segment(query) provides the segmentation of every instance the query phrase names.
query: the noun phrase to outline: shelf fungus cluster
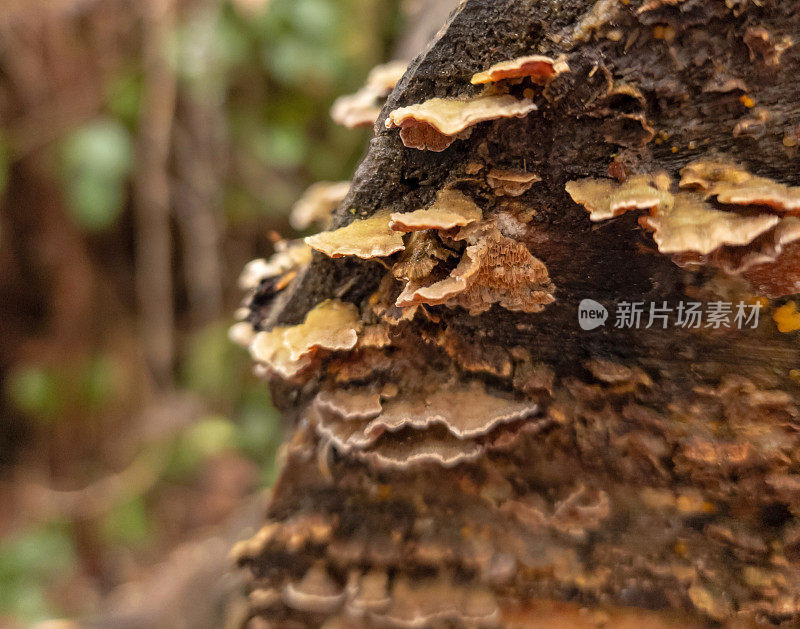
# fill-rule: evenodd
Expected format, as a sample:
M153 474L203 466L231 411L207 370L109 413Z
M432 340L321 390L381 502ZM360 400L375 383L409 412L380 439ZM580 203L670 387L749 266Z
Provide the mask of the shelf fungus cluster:
M334 103L331 109L331 117L336 123L349 128L354 128L370 126L376 122L386 98L406 71L407 63L402 61L393 61L376 67L370 72L364 86L355 93L338 98Z
M369 218L352 222L348 226L305 238L308 245L330 257L356 256L363 259L388 257L400 251L405 253L392 267L393 275L405 284L394 305L402 309L424 305L435 306L461 307L473 314L484 312L494 304L511 311L538 312L554 301L554 287L544 263L532 255L526 246L502 234L495 218L484 218L481 208L465 194L453 189L444 189L439 191L430 206L405 213L378 212ZM448 266L450 260L458 261Z
M664 172L653 175L634 175L622 183L608 179L586 179L567 182L566 189L573 200L587 208L592 221L605 221L632 210L647 210L639 220L642 227L650 231L659 251L672 257L679 265L691 268L709 264L733 275L740 275L751 282L758 292L770 298L798 293L800 287L800 187L790 187L766 178L755 176L733 163L711 160L701 160L690 163L682 169L678 191L670 191L671 180Z
M551 281L545 264L531 254L527 247L501 233L494 222L483 222L459 230L452 238L456 241L465 241L467 245L457 266L443 279L432 282L409 278L396 303L399 308L423 304L431 306L443 305L451 307L459 306L474 314L485 312L495 303L508 310L529 313L539 312L555 300L553 293L555 288Z
M320 304L310 311L302 324L291 326L277 326L269 331L257 332L249 344L251 355L258 365L262 365L270 372L288 380L310 366L315 356L321 351L344 351L353 349L356 345L361 324L357 309L351 304L330 300Z
M320 233L278 245L274 257L248 264L240 283L248 294L230 336L249 350L288 426L264 527L233 549L234 560L247 572L248 626L255 628L379 629L682 628L800 626L800 197L796 147L783 140L800 127L800 53L787 43L800 33L800 2L646 0L585 2L465 0L396 86L371 87L369 121L386 100L370 146L351 183L312 189L294 213L297 227L319 224ZM582 306L589 299L609 312L605 325L584 329ZM756 110L757 99L764 134L734 133ZM737 315L737 304L751 311L746 324Z
M448 386L433 374L421 386L409 382L409 388L390 392L391 396L358 388L320 392L312 406L310 419L321 437L329 442L337 451L350 454L355 458L371 463L378 468L395 468L408 469L428 463L448 468L463 462L474 460L497 443L500 437L520 429L522 422L529 431L531 423L524 420L536 414L537 408L533 403L504 398L491 394L478 382L456 387Z
M304 230L316 225L324 228L328 228L332 219L332 214L345 198L350 188L350 182L317 182L309 187L300 199L293 205L289 218L291 226L298 230Z

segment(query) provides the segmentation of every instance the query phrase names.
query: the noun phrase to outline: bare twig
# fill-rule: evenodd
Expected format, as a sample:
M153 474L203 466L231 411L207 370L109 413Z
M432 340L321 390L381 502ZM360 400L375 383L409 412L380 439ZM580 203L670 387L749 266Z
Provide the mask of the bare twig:
M171 385L174 354L174 323L170 220L170 192L168 168L176 95L175 77L166 51L167 41L174 19L174 6L172 0L146 0L143 4L143 44L144 84L138 147L135 192L137 238L137 258L136 283L141 316L143 342L147 358L157 382L163 386Z
M220 245L222 227L219 214L222 205L221 182L226 166L227 140L225 135L224 102L225 93L213 55L214 30L219 16L220 0L206 0L196 9L188 43L192 56L196 61L198 72L182 100L175 131L176 164L179 186L174 195L177 225L181 233L184 259L184 272L192 319L195 324L204 324L219 318L223 305L223 283Z
M201 415L203 406L194 396L171 394L147 407L133 423L143 428L141 452L127 467L116 473L110 474L80 489L69 491L56 490L41 481L33 481L24 484L21 494L31 517L45 521L53 519L86 520L101 516L127 497L141 496L148 492L159 480L169 459L171 440Z

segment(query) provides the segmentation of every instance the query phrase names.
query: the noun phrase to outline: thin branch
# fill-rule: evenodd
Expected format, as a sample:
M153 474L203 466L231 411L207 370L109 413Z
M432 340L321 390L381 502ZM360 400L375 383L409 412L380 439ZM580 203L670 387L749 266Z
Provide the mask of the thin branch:
M167 53L167 41L175 18L173 0L147 0L143 5L143 45L144 85L138 145L135 197L137 237L136 248L137 257L136 284L141 316L141 330L146 356L157 382L163 386L171 385L174 356L174 315L172 269L172 242L170 228L170 191L168 171L172 131L176 100L176 81Z
M202 71L184 93L175 130L176 167L179 184L174 194L176 224L182 236L181 243L184 261L183 267L192 321L196 324L206 324L220 316L223 306L223 279L221 246L223 225L220 216L222 205L222 178L226 169L227 139L225 132L224 103L225 93L213 55L214 29L217 23L221 6L219 0L207 0L198 7L193 19L194 27L190 32L189 45Z

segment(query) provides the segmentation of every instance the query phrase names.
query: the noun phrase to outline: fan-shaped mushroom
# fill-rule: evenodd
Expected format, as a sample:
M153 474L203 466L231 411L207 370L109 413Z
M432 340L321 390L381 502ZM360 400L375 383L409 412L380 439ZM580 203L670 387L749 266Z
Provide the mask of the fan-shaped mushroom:
M385 257L404 249L402 234L391 229L389 212L381 211L368 218L354 221L346 226L332 231L322 232L313 236L306 237L305 241L310 247L323 253L332 258L347 256L355 256L361 258Z
M564 56L554 60L550 57L539 55L529 55L520 57L495 64L483 72L477 73L471 79L471 84L480 84L493 83L508 79L529 78L535 83L544 84L562 73L569 72L569 67Z
M523 117L538 108L533 102L527 99L518 99L509 95L485 95L469 98L436 98L414 105L397 109L390 113L385 122L387 128L400 128L400 135L405 146L425 150L442 151L455 141L459 135L478 123L502 118Z

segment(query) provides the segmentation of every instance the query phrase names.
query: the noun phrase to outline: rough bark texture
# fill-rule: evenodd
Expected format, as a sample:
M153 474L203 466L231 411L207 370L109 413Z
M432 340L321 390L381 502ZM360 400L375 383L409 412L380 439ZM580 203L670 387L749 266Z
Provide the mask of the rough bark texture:
M317 343L291 381L272 377L274 397L295 429L263 531L236 549L237 560L252 572L250 595L254 626L396 627L590 627L800 624L800 456L797 407L800 352L796 335L777 332L772 316L786 299L764 300L758 329L613 328L582 332L577 323L578 304L587 297L601 303L753 300L776 294L759 281L725 273L712 264L679 267L680 257L661 254L632 211L598 223L564 191L568 182L588 177L624 181L633 175L665 173L675 183L685 166L709 158L737 163L750 174L799 186L800 82L800 3L795 0L599 0L467 0L397 85L376 124L376 135L334 220L337 228L385 211L404 213L429 206L440 189L457 188L481 208L484 221L470 229L406 237L406 252L378 261L318 254L275 296L276 281L264 280L248 302L255 330L293 329L322 301L332 298L358 307L358 345ZM570 70L541 86L511 81L499 90L533 99L539 110L524 117L483 122L441 153L409 148L383 123L390 111L434 98L476 95L470 77L497 62L533 54L566 57ZM505 244L493 262L502 293L507 253L522 244L545 267L556 298L539 312L509 310L498 304L479 314L454 304L401 309L393 304L404 286L387 267L419 253L419 282L426 286L447 277L470 246L485 246L490 237ZM485 174L497 170L524 170L542 177L520 196L497 196ZM759 267L761 280L797 269L796 257ZM442 247L451 252L432 259L426 252ZM747 215L767 210L760 206L740 208Z

